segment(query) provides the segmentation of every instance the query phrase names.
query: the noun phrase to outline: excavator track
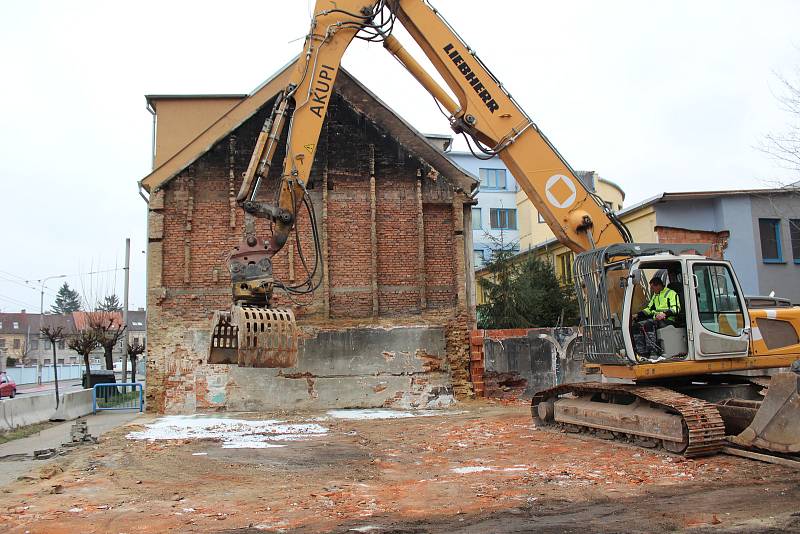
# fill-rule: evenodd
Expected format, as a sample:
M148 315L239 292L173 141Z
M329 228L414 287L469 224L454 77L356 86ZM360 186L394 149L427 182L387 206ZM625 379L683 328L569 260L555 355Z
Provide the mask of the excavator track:
M664 387L591 382L583 383L566 384L538 392L533 396L531 408L535 422L553 423L551 406L543 406L544 410L540 410L540 405L548 401L555 401L562 395L570 393L579 398L596 394L621 394L640 399L652 407L680 416L683 427L683 442L667 445L668 441L664 440L665 448L673 452L678 452L687 457L695 457L717 454L725 445L725 428L722 418L714 405L706 401L685 395ZM627 429L613 434L628 434L650 438L659 438L652 433L638 432L634 429ZM584 424L583 428L607 429L607 427ZM598 407L605 404L597 402ZM548 417L547 410L551 411Z

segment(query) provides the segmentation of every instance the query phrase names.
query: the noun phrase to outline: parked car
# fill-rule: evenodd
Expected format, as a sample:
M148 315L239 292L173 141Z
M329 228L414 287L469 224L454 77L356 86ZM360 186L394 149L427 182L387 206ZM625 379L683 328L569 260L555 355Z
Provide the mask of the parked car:
M0 373L0 398L5 397L3 396L14 398L16 394L16 385L12 378L8 376L5 372Z

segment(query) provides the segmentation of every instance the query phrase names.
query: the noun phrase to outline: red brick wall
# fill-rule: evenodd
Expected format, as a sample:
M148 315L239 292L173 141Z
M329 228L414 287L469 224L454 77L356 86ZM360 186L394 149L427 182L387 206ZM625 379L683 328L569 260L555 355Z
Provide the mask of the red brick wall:
M425 225L425 273L427 300L429 307L446 307L455 305L455 286L456 282L455 273L456 269L455 252L453 237L452 206L437 204L425 204L423 210Z
M716 259L723 259L724 255L724 250L727 246L729 231L716 232L696 230L662 226L656 226L656 231L659 239L659 243L671 244L692 243L700 243L712 245L705 251L697 251L700 253Z
M453 213L456 193L444 177L428 178L425 164L366 119L339 96L333 94L308 187L315 205L320 237L327 240L327 273L330 320L375 317L373 281L378 283L377 316L412 316L438 309L435 315L443 326L464 315L457 307L458 271L454 234L462 228L455 228ZM203 341L214 311L230 308L230 280L225 257L243 238L243 212L232 204L258 133L271 103L166 185L163 193L156 193L151 201L148 294L148 339L151 358L148 369L149 401L157 411L195 393L192 378L205 372ZM304 319L332 327L325 315L325 293L322 287L312 296L295 297L294 303L276 289L274 299L276 306L291 305L302 326ZM274 278L296 283L306 278L293 234L286 247L273 258ZM310 220L304 209L298 216L297 226L307 265L312 269L315 259ZM259 192L259 199L273 199L279 165L274 165L271 175ZM468 347L452 343L451 367L461 366L458 353L463 352L466 365ZM375 172L375 244L373 248L372 205L369 174ZM269 237L269 225L260 219L256 226L260 237ZM327 194L327 214L323 221L323 194ZM283 160L282 147L275 156L276 163ZM420 236L420 208L423 232Z

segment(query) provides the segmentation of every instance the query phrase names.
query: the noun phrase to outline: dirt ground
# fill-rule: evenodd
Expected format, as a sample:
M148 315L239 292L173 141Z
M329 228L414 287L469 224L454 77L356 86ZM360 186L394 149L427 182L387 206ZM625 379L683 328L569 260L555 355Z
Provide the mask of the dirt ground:
M328 432L262 449L224 448L218 439L130 440L126 436L154 419L146 418L105 435L99 445L82 446L24 478L4 483L0 492L0 531L40 533L275 532L478 532L667 532L689 530L696 532L800 532L800 471L723 455L690 461L670 454L532 426L527 406L473 402L436 416L400 419L346 420L320 414L270 414L270 418L293 422L314 421Z

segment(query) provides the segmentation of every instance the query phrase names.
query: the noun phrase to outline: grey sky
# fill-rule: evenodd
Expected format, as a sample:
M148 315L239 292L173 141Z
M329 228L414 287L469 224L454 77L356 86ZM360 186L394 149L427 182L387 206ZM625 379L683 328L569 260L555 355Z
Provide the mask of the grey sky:
M2 123L0 130L0 180L3 186L0 309L39 311L39 293L21 281L65 273L69 284L95 300L112 291L122 297L122 271L77 275L122 267L125 237L132 237L132 307L144 306L145 202L137 195L136 182L150 171L151 120L142 95L149 93L248 93L300 51L310 11L310 1L238 1L40 2L30 1L0 4L0 48L3 52ZM800 40L797 36L800 1L549 2L432 0L434 4L482 58L576 169L593 169L626 189L626 206L662 191L760 187L793 178L754 148L767 132L781 130L788 119L773 95L780 88L774 73L794 77L800 64ZM430 98L380 46L356 42L346 56L343 65L409 122L423 132L448 133L447 125ZM60 280L53 280L44 299L48 308ZM397 35L407 45L410 40L403 32Z

